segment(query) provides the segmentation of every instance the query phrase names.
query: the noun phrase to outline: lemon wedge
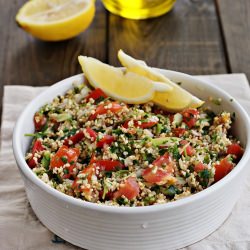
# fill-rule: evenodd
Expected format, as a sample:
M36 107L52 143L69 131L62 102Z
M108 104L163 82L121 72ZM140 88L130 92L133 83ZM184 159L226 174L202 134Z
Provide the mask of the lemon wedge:
M56 41L65 40L73 37L77 35L88 27L92 21L94 16L95 11L95 7L94 0L32 0L24 4L18 12L16 16L16 20L19 25L26 31L36 37L42 40L49 41Z
M129 104L139 104L147 102L153 99L155 91L168 91L172 89L164 84L159 82L155 82L145 77L132 72L126 72L121 68L117 68L104 63L94 58L90 57L83 56L79 56L78 59L84 73L90 84L95 88L101 88L105 93L111 97L116 100L123 101Z
M197 108L203 105L204 102L190 93L185 90L173 82L162 74L150 67L143 61L134 59L134 58L128 55L121 50L119 50L118 54L118 58L123 66L126 67L127 71L136 73L154 81L162 82L169 86L173 88L173 90L168 92L160 93L161 92L156 92L152 101L166 110L173 112L177 112L182 110L186 108Z

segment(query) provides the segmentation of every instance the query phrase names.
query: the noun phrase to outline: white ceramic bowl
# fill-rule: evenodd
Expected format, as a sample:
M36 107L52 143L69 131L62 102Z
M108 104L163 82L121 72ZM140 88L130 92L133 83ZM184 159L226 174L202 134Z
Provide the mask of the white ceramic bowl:
M63 94L71 87L73 81L81 82L84 75L77 75L62 81L52 86L43 92L28 105L20 116L14 129L13 140L14 155L25 184L27 195L33 209L37 216L46 227L56 234L72 244L89 249L174 249L184 247L202 239L217 229L229 215L239 196L239 188L243 182L248 168L247 163L250 156L250 123L247 114L237 101L229 101L232 97L220 89L186 74L171 71L161 70L161 72L174 81L181 82L183 87L204 100L208 100L209 96L222 98L222 106L213 105L212 109L217 112L221 110L225 110L236 113L236 121L233 129L234 135L238 137L246 149L242 158L236 167L222 180L205 190L186 198L166 204L143 207L112 207L85 202L63 194L47 185L38 178L26 164L24 157L31 143L31 139L23 135L34 131L33 118L34 113L44 104L51 101L56 95Z

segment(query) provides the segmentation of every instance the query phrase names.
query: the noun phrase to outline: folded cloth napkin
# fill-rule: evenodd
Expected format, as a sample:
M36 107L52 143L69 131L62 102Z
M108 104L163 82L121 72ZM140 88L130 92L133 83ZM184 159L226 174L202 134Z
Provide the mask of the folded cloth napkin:
M4 90L3 107L1 135L0 173L0 249L7 250L32 250L47 249L54 250L58 249L62 250L77 249L81 249L64 241L55 235L42 225L33 212L27 199L22 180L16 165L12 151L12 143L11 143L13 127L19 115L27 103L47 87L9 86L5 86ZM207 250L215 249L222 250L230 249L245 250L250 249L250 172L243 189L241 197L235 206L230 216L219 229L203 240L185 248L189 250L198 250L202 249ZM228 92L243 105L250 115L250 89L246 78L244 74L231 74L229 75L197 76L199 78L224 89ZM102 249L106 249L104 245Z

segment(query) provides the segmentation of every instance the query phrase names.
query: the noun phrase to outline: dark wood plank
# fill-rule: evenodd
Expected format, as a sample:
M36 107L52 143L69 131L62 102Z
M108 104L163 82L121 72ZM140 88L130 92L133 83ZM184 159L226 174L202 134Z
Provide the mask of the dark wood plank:
M77 37L68 41L52 43L40 41L32 37L19 28L15 22L15 16L17 11L26 0L13 1L5 0L0 0L0 27L2 32L0 42L0 82L1 86L0 91L0 99L2 97L3 85L50 85L64 78L81 72L77 59L78 54L82 54L95 57L100 59L106 61L106 17L107 13L99 0L96 4L96 12L94 20L89 29Z
M236 0L238 1L230 0L217 0L218 14L219 12L223 32L226 43L226 47L228 55L229 63L230 68L231 72L245 72L250 80L250 0Z
M152 66L171 69L192 74L203 74L226 73L226 68L225 57L215 8L213 0L199 1L182 0L177 2L175 7L170 13L158 18L140 21L126 20L114 15L110 15L109 22L109 62L114 65L119 65L116 54L118 49L122 49L134 57L144 59Z
M1 63L3 64L3 73L1 81L5 84L45 85L51 84L61 79L80 72L80 67L78 66L77 57L79 54L83 54L96 57L103 60L106 60L105 56L106 40L106 34L105 30L106 26L106 13L100 2L97 3L97 10L94 21L89 29L76 38L67 41L54 43L40 41L28 35L22 30L18 28L14 20L15 14L20 6L24 1L5 1L9 8L8 13L9 17L8 20L4 20L5 28L7 30L1 45L4 49ZM6 12L2 7L0 12Z

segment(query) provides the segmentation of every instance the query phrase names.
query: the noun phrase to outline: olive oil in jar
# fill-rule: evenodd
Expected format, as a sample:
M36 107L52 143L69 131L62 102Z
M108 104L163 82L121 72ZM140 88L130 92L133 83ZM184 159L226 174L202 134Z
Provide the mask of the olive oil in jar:
M162 15L166 13L172 9L176 1L177 0L102 0L103 3L106 9L110 11L112 13L126 18L133 19L144 19L156 17Z

